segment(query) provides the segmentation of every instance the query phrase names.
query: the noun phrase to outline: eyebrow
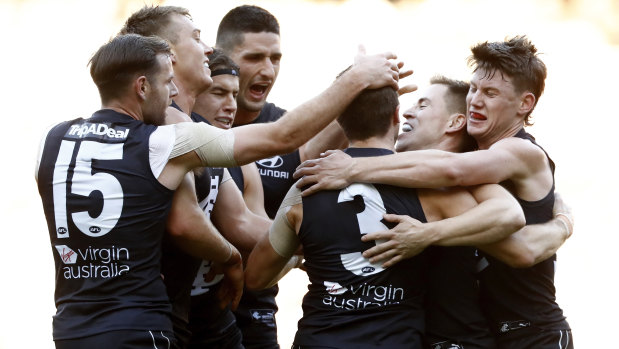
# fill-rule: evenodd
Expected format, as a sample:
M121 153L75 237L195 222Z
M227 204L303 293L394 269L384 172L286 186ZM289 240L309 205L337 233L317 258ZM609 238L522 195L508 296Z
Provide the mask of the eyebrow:
M423 98L419 98L417 103L420 104L424 102L431 102L431 100L430 99L426 97L421 97Z

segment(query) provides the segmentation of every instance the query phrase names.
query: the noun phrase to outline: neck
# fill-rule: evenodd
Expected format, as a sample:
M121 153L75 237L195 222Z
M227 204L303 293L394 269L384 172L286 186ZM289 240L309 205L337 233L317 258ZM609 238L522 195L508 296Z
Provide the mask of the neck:
M350 147L361 148L379 148L386 149L394 151L394 142L393 137L386 137L373 137L363 140L358 140L350 141Z
M238 108L236 113L235 115L234 124L235 126L248 124L255 120L259 115L261 111L249 111L245 109Z
M127 104L116 101L110 103L104 104L100 107L103 109L110 109L120 113L128 115L136 120L143 121L143 116L140 109L133 108Z
M178 96L174 97L174 101L181 109L185 114L190 114L193 109L196 102L197 96L202 92L192 88L187 84L180 80L175 80L174 82L177 87L178 91Z
M519 130L523 127L522 123L516 123L501 132L493 135L489 135L486 137L482 137L476 138L477 143L480 150L486 150L495 143L503 139L507 138L512 137L517 134Z

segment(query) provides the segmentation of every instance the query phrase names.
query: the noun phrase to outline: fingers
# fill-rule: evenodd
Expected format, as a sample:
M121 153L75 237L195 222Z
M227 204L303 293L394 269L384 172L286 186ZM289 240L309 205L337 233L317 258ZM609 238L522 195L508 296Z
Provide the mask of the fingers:
M413 70L399 70L399 79L402 79L407 77L413 74Z
M385 258L380 258L380 255L384 253L392 248L393 244L387 242L385 243L374 246L371 248L367 250L362 253L363 257L366 258L370 259L370 261L374 262Z
M408 216L404 215L390 214L385 213L384 215L383 213L383 218L388 222L398 223L398 224L405 220Z
M340 150L328 150L320 154L321 159L322 158L327 157L333 154L337 154L339 152L343 152Z
M390 267L403 260L402 256L398 255L395 256L386 262L382 264L383 269L384 268L386 268Z
M315 184L302 191L302 196L305 197L313 194L322 190L322 186L319 184Z
M418 86L414 84L409 84L399 88L397 92L398 92L398 96L402 96L402 95L416 91L418 88Z
M395 257L395 256L399 255L398 251L394 249L388 249L390 250L385 250L385 251L370 258L369 257L369 261L372 263L378 263L381 261L388 261Z
M392 236L389 233L389 231L381 231L383 232L378 232L361 235L361 239L364 243L365 242L373 241L383 239L388 239Z

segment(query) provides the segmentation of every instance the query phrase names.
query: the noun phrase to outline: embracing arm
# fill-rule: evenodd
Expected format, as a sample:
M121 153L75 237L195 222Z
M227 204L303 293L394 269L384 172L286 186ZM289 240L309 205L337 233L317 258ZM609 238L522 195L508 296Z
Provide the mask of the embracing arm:
M339 189L354 182L378 183L417 188L436 188L454 186L468 186L489 183L498 183L504 180L522 177L530 170L529 165L536 162L529 161L533 150L536 156L544 153L529 142L515 138L507 138L496 143L490 149L461 153L455 153L438 150L424 150L403 152L391 155L379 157L352 158L340 151L331 151L326 153L326 157L303 162L294 174L295 178L303 177L298 184L299 188L312 185L302 193L308 195L320 190L331 189Z
M446 246L473 246L491 243L504 239L525 225L525 220L523 212L515 198L501 186L494 184L487 184L467 188L478 204L465 212L454 217L440 220L430 223L435 225L434 229L440 231L441 237L432 244ZM449 205L449 202L445 202L441 205Z
M496 241L514 232L525 224L523 213L515 199L499 185L485 185L472 189L473 194L463 188L457 188L438 190L418 190L419 195L428 223L423 223L408 216L386 215L385 220L398 223L395 227L387 231L368 234L362 237L363 241L383 239L388 240L364 252L364 256L372 262L385 261L383 266L388 267L404 259L414 256L431 244L450 246L455 245L469 245L481 241Z
M244 201L240 191L232 179L221 183L217 200L212 212L212 220L215 225L231 243L239 249L243 255L249 254L259 240L266 235L271 224L270 220L255 214L249 210Z
M517 268L530 267L553 256L560 247L571 235L573 231L573 216L570 208L556 192L555 199L555 203L553 211L554 215L553 219L545 223L539 224L528 225L503 240L490 244L477 246L483 251L504 262L512 267Z

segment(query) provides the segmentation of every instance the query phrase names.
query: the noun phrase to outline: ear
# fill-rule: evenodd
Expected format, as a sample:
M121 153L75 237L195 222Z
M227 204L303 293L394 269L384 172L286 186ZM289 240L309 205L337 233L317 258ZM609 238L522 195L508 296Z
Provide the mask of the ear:
M535 104L536 99L533 93L529 92L525 92L521 97L521 101L520 106L518 113L521 115L525 115L530 112L533 108Z
M400 106L399 103L395 110L394 115L392 117L392 122L395 124L399 124L400 122L400 116L399 109L400 111Z
M134 88L137 95L139 96L142 101L146 100L146 97L150 87L148 81L145 76L140 76L135 80L134 84Z
M461 130L466 128L467 121L466 115L460 113L456 113L451 115L450 115L446 131L446 133L453 133L461 131Z

